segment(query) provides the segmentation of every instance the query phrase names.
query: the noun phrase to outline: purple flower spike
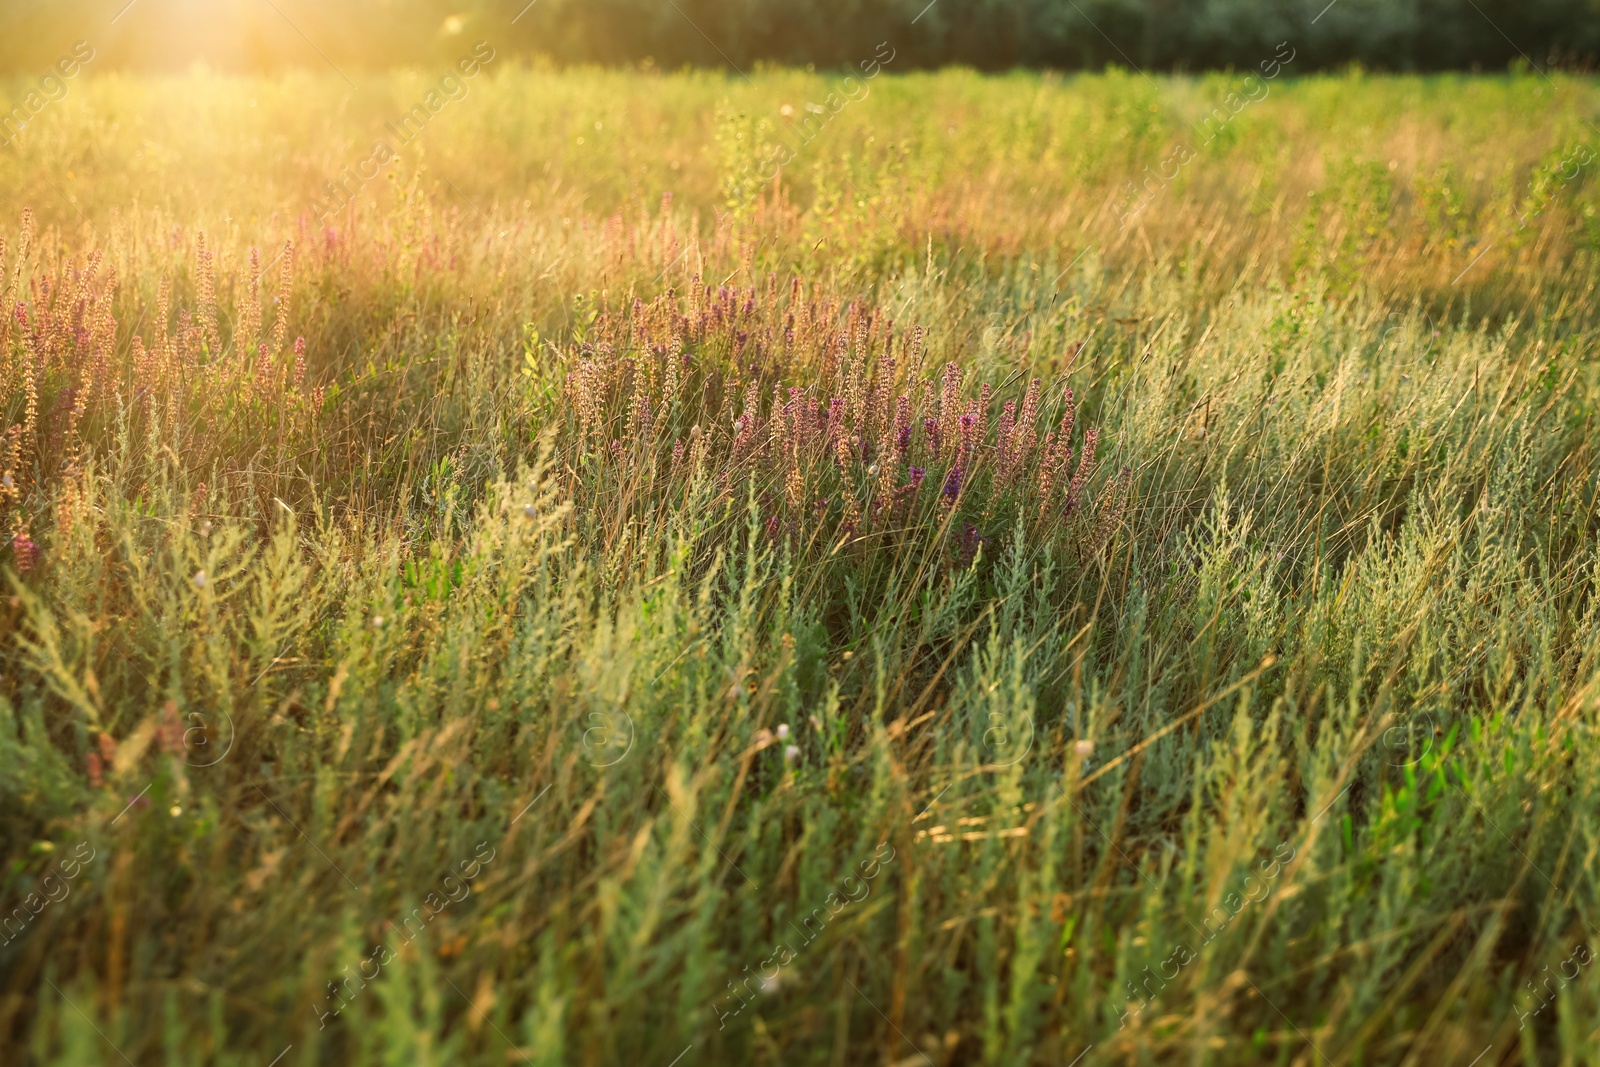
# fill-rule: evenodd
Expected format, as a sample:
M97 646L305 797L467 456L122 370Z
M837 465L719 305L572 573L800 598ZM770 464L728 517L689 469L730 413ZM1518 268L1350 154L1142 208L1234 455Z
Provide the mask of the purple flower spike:
M961 468L957 466L951 468L944 483L943 494L947 501L952 504L956 501L960 493L962 476Z
M24 574L28 573L37 563L42 554L37 544L25 533L18 533L14 535L12 542L13 551L18 571Z

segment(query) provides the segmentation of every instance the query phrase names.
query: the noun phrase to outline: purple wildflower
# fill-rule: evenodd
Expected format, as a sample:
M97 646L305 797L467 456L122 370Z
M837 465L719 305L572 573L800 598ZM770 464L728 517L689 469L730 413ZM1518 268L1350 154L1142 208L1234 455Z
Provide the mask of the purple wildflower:
M962 473L959 465L950 469L944 484L942 491L947 503L954 504L960 494L961 488Z
M35 566L42 552L26 533L18 532L13 538L12 545L17 567L20 573L26 574Z

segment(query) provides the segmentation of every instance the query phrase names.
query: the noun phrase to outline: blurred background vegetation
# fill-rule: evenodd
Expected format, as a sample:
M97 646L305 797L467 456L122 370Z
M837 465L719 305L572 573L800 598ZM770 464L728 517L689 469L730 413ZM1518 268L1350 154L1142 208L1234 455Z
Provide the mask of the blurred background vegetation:
M1109 64L1161 71L1253 67L1286 40L1297 50L1296 72L1358 64L1376 70L1505 69L1509 63L1590 68L1600 52L1600 0L1334 0L937 0L533 0L133 0L10 0L0 7L0 72L23 74L52 63L74 40L90 40L105 68L172 71L193 68L259 73L294 67L380 68L454 60L461 35L490 41L503 55L548 57L556 62L745 68L760 62L827 67L853 66L886 40L895 48L897 69L957 64L988 70L1019 66L1098 70Z

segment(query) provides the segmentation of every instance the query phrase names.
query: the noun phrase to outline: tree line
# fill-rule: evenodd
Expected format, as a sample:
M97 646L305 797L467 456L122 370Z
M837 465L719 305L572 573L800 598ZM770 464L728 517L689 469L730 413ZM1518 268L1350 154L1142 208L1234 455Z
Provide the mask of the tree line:
M0 11L0 71L19 77L49 64L64 45L83 38L99 51L98 69L183 70L200 63L212 69L256 73L293 67L367 69L441 62L456 54L462 37L487 40L508 60L541 56L558 63L747 69L761 63L843 69L887 42L896 51L896 70L959 64L983 70L1030 68L1097 70L1109 65L1163 72L1253 67L1285 41L1296 50L1296 73L1357 65L1391 71L1503 70L1515 65L1590 69L1600 52L1600 0L1153 0L534 0L279 0L271 6L248 0L144 0L120 13L109 0L19 0Z

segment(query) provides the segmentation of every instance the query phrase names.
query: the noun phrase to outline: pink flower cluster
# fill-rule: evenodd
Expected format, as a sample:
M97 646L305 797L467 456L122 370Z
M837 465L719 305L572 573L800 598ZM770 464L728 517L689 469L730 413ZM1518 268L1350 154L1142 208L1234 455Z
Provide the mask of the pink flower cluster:
M764 292L694 284L683 301L671 291L649 304L637 300L624 312L602 312L574 353L566 386L580 489L603 499L621 499L613 490L629 485L631 506L674 500L697 478L710 478L723 497L739 499L752 491L760 502L768 536L833 546L839 536L909 529L931 523L970 555L989 534L1008 532L1019 518L1036 535L1070 534L1082 546L1099 547L1119 521L1131 481L1126 470L1091 497L1100 432L1090 427L1076 438L1077 404L1070 388L1047 406L1042 381L1033 378L1019 398L998 403L988 382L974 389L960 365L944 363L935 385L924 364L926 334L919 326L899 332L880 312L808 297L796 279L783 300L774 281ZM950 521L958 513L972 524L967 528ZM1050 430L1046 407L1060 415Z

